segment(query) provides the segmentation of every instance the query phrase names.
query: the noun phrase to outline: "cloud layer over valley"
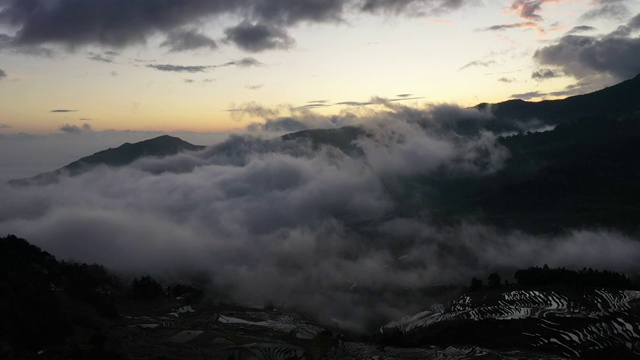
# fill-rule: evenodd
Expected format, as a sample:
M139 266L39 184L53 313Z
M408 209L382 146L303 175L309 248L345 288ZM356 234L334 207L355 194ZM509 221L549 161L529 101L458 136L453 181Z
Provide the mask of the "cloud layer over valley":
M463 116L481 122L489 116L483 112L446 105L417 109L388 102L384 111L342 115L327 124L361 124L365 133L350 145L352 152L328 146L317 147L304 138L284 141L278 138L268 140L252 135L236 135L196 153L185 153L165 158L144 158L124 168L99 167L78 177L63 178L58 183L39 187L0 187L0 233L15 233L63 259L100 263L118 271L134 274L166 274L205 273L220 297L259 306L267 302L292 306L338 321L344 327L360 329L424 309L430 300L418 296L416 291L438 284L466 284L471 276L485 277L491 271L505 271L505 277L514 269L545 262L551 266L610 268L625 271L635 270L640 256L640 243L614 232L571 231L548 239L517 232L505 232L467 222L455 227L435 227L425 212L409 217L397 217L399 203L396 190L402 180L414 176L480 176L501 169L510 153L496 142L495 134L484 132L461 136L452 123ZM293 119L302 124L320 119L306 114Z

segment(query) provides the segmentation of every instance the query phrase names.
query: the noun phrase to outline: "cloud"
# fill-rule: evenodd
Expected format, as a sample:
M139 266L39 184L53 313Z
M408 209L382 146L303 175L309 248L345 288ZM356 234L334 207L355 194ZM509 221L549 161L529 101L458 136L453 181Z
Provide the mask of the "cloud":
M629 14L629 10L625 3L627 0L592 0L592 4L595 7L591 9L582 14L580 18L583 20L591 20L599 18L610 18L619 20L625 18Z
M637 60L640 56L640 37L632 37L629 26L621 26L615 31L604 36L593 36L565 35L553 44L542 48L535 52L534 59L539 65L556 67L564 73L577 79L585 79L605 75L609 76L617 80L624 80L640 74L640 64ZM633 26L633 20L628 25Z
M8 129L13 127L7 124L0 123L0 129Z
M161 34L167 37L164 46L180 51L206 47L214 48L214 43L210 36L201 33L196 29L183 30L204 21L215 21L231 17L243 19L241 24L228 30L227 39L248 51L256 52L268 49L287 48L293 45L294 41L287 33L287 29L302 23L336 23L345 22L348 16L364 13L381 13L398 16L417 16L442 14L476 2L468 0L331 0L324 1L310 0L249 0L227 1L194 0L168 1L142 0L133 2L126 0L95 0L86 2L66 1L49 2L44 7L39 1L3 0L0 12L0 25L5 25L18 30L11 46L44 50L44 44L62 45L71 51L79 46L94 45L116 48L144 44L152 37Z
M541 69L533 72L531 76L532 79L540 81L543 80L559 77L560 75L550 69Z
M92 131L92 127L88 124L86 123L81 126L72 125L70 124L66 124L60 127L59 130L67 134L77 134L79 133Z
M265 84L257 84L253 85L245 85L245 88L251 90L257 90L261 89L264 85Z
M463 70L472 67L476 67L480 66L482 67L486 67L497 64L497 62L493 60L486 61L476 60L477 61L472 61L459 68L459 70Z
M76 112L79 110L65 109L56 109L49 111L52 113L63 113Z
M90 52L87 54L89 55L88 59L91 60L101 62L109 63L113 63L114 61L114 57L119 55L119 53L112 51L107 51L103 53L102 54Z
M160 71L167 72L177 72L196 73L205 72L215 66L184 66L180 65L162 64L147 64L146 67L155 69Z
M457 9L472 1L464 0L435 0L431 1L419 0L366 0L361 6L362 10L366 12L376 13L381 12L388 14L406 14L416 16L422 16L430 14L437 14Z
M544 19L540 14L542 7L543 3L557 2L561 0L516 0L511 3L510 11L518 13L521 18L533 21L540 21Z
M0 51L8 51L19 54L26 55L41 57L45 57L49 58L55 56L55 52L51 49L42 46L34 45L28 45L17 43L15 36L10 36L6 34L0 34Z
M634 17L629 21L628 26L629 28L633 30L637 30L640 29L640 13Z
M217 43L212 39L194 29L187 30L183 30L173 31L168 34L166 40L159 45L167 48L168 46L170 52L175 52L188 51L203 48L207 48L212 50L218 47Z
M361 152L350 156L333 147L315 149L304 139L287 141L236 135L197 153L186 153L164 158L144 158L124 168L99 167L78 177L64 178L58 183L43 187L0 187L0 233L16 233L62 259L99 263L129 275L151 274L162 276L199 270L209 275L209 283L223 299L256 306L269 302L341 321L339 326L356 330L376 328L389 320L422 310L426 301L423 290L438 284L467 284L470 278L499 270L506 276L516 269L534 265L604 268L620 271L637 269L640 256L640 243L615 232L573 230L547 237L494 229L469 223L451 227L434 226L426 213L423 217L401 218L394 211L402 204L397 192L399 180L439 176L476 176L500 169L508 154L488 132L465 137L451 131L449 125L462 116L482 122L488 115L476 110L448 105L414 108L397 103L386 103L383 111L338 116L360 122L364 133L353 143ZM313 114L306 113L290 119L306 124ZM77 138L98 136L93 133L67 137L65 145Z
M591 26L582 25L580 26L576 26L567 32L567 34L573 34L583 32L588 32L597 29Z
M567 85L561 90L546 92L535 91L519 94L515 94L511 95L511 98L526 100L529 100L535 98L558 97L564 97L578 95L597 90L600 88L596 86L594 89L593 84L588 82L583 81L576 84Z
M251 52L259 52L267 50L280 49L288 49L295 45L295 40L288 35L285 29L270 24L258 23L253 24L250 22L244 21L234 27L225 29L225 41L233 43L242 49Z
M515 78L512 78L502 77L497 80L500 82L507 83L511 83L516 81Z
M541 31L540 27L534 22L522 22L518 23L504 24L495 25L482 29L484 31L502 31L511 29L526 28L532 28Z
M1 69L0 70L0 80L1 80L7 77L7 75L5 71Z
M266 118L276 116L281 112L277 109L265 107L254 102L250 102L242 104L235 106L235 105L225 111L231 112L233 117L237 120L241 119L243 116L247 115L251 117L255 117Z
M543 97L547 94L546 93L542 93L538 91L531 91L533 92L520 93L511 95L511 98L525 100L530 100L530 99Z
M245 68L257 66L262 66L263 64L259 61L256 59L252 57L246 57L239 60L237 60L231 61L221 65L218 65L218 67L233 66L242 67L240 68Z

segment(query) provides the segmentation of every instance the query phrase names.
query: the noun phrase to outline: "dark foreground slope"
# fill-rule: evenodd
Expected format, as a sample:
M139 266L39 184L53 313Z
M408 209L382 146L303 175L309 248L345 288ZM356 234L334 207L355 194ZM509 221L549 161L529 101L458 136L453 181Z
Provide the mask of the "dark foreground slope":
M127 165L143 157L162 157L174 155L180 152L201 150L205 147L191 144L178 138L167 135L162 136L132 144L126 143L114 149L110 148L82 158L69 164L62 168L54 171L37 175L31 178L15 180L10 181L9 184L14 185L44 185L55 182L63 175L74 176L78 175L95 167L102 165L112 167L118 167Z
M353 334L318 320L314 314L301 315L290 309L269 306L260 309L221 304L212 297L200 298L198 289L188 285L161 286L148 275L127 285L102 266L59 262L51 255L14 236L0 238L0 359L285 359L294 360L327 359L542 359L582 358L587 359L633 359L640 355L640 292L628 289L626 278L610 273L588 271L589 279L605 274L620 277L619 288L562 285L555 283L551 287L514 285L479 289L469 293L461 288L461 295L448 304L437 304L422 313L384 325L379 333ZM432 303L432 299L424 298L425 304Z

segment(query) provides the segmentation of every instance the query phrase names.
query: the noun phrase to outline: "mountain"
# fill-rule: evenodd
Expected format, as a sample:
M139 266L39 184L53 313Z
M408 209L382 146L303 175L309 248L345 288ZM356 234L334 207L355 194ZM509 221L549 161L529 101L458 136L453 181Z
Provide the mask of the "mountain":
M510 100L494 104L481 103L474 108L481 110L489 109L496 118L489 126L490 129L498 132L505 131L519 130L513 127L515 121L525 122L536 120L548 125L554 125L578 120L585 117L596 117L606 119L618 119L630 116L636 116L640 114L640 74L634 78L598 91L582 95L574 96L559 100L548 100L537 102L531 102L520 100Z
M498 139L499 144L509 150L510 157L502 169L492 174L451 177L413 175L400 179L400 183L390 187L394 191L391 195L398 205L390 216L415 217L427 212L431 220L439 224L448 225L469 218L490 225L533 232L556 233L568 228L613 228L631 233L640 231L639 221L640 175L637 165L640 161L640 76L593 93L553 101L531 102L515 100L490 105L482 104L478 108L491 110L496 116L492 122L480 124L474 120L460 120L455 126L455 131L460 134L472 135L482 128L488 128L498 134L519 129L518 124L534 119L556 127L551 131L504 136ZM361 128L346 127L340 129L304 131L284 136L285 140L303 138L310 139L315 146L328 145L335 146L352 155L357 155L352 141L366 133Z
M60 176L65 175L72 176L76 176L90 169L100 165L112 167L119 167L127 165L143 157L164 157L187 151L196 151L204 149L206 147L191 144L179 138L167 135L163 135L155 138L135 143L134 144L126 143L114 149L110 148L82 158L69 164L64 167L54 171L40 174L30 178L9 181L9 185L44 185L57 182Z
M584 117L592 117L615 118L640 114L640 74L634 78L592 93L570 97L559 100L548 100L537 102L529 102L521 100L511 100L491 105L493 113L499 118L523 119L536 118L547 121L565 122L575 120ZM487 104L479 104L478 108L486 108Z

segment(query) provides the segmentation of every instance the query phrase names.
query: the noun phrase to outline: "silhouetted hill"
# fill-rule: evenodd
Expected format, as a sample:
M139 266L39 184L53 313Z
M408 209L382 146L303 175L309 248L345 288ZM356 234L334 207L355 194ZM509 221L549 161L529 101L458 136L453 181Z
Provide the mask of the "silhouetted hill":
M309 139L315 148L325 145L332 146L341 149L347 153L351 153L358 150L357 149L352 142L357 139L357 138L366 134L362 128L354 126L348 126L336 129L311 129L283 135L281 138L285 141L299 139Z
M189 151L196 151L204 149L204 146L193 145L176 137L166 135L132 144L126 143L114 149L110 148L80 159L71 163L60 169L50 172L37 175L31 178L10 181L9 184L14 185L43 185L56 182L61 175L76 176L96 166L103 165L114 167L118 167L127 165L138 159L145 157L162 157L174 155L180 152Z
M548 100L537 102L531 102L520 100L510 100L495 104L480 104L475 107L481 110L489 108L496 118L491 126L496 130L503 128L508 131L512 126L514 121L524 121L537 120L545 124L551 125L578 120L584 117L596 117L610 119L616 119L640 115L640 74L634 78L592 93L570 97L559 100Z

